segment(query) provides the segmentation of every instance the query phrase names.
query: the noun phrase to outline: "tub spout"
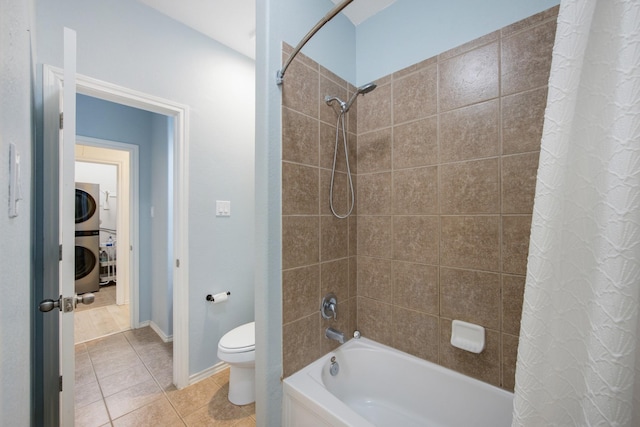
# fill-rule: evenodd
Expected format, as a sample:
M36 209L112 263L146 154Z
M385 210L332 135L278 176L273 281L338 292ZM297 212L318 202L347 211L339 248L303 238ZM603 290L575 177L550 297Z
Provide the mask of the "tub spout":
M345 342L344 334L341 332L331 327L328 327L325 332L325 336L330 339L335 340L342 344Z

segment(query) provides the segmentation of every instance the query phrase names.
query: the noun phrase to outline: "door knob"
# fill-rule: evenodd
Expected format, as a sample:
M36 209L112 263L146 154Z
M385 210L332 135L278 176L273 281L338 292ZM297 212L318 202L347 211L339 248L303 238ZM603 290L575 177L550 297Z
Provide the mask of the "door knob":
M43 300L39 305L39 310L42 312L47 312L51 311L55 308L58 308L61 312L64 308L64 313L71 311L76 307L78 303L87 304L91 304L95 301L95 297L93 293L86 293L82 295L77 295L72 298L63 298L61 294L57 300L49 299Z
M86 293L84 294L75 296L75 304L76 308L79 303L88 305L93 303L95 300L95 295L92 293Z
M61 309L60 301L62 300L62 295L60 295L60 297L56 300L50 299L46 299L42 301L39 305L39 310L42 312L47 312L51 311L55 308Z

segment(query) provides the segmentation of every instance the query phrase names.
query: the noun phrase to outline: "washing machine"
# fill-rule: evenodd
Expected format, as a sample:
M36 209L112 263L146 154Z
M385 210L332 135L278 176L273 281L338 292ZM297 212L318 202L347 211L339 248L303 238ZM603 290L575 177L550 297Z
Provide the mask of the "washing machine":
M75 211L75 292L79 294L98 291L100 278L99 251L100 240L99 231L100 224L99 209L99 197L100 193L99 184L85 183L76 182Z
M99 230L100 226L99 206L100 194L100 189L99 184L76 182L75 201L75 227L76 231L88 231Z
M76 231L75 242L75 293L80 294L88 292L95 292L99 290L99 274L100 270L99 259L99 230L94 230L90 231Z

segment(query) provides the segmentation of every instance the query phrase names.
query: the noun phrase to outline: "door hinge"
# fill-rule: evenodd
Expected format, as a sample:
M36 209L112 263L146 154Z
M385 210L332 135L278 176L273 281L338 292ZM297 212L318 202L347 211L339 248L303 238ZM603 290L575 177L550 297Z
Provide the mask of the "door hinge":
M63 376L59 376L59 391L62 392L63 390Z
M63 129L64 116L63 113L60 113L59 118L59 129Z
M62 256L63 252L63 248L61 244L59 246L59 261L62 261L63 255Z
M180 266L180 260L178 259L176 259L176 267L179 268Z

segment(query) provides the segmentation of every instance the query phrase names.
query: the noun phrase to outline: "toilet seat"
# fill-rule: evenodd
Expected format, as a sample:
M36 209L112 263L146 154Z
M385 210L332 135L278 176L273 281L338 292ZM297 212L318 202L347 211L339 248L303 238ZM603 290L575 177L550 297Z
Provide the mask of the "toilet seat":
M227 354L234 353L240 353L251 352L255 350L255 322L252 322L239 326L228 332L220 339L218 346L218 350Z
M255 401L255 322L251 322L240 326L226 333L220 340L218 344L218 358L222 361L228 363L230 367L229 387L228 398L230 402L236 405L244 405L249 404Z

